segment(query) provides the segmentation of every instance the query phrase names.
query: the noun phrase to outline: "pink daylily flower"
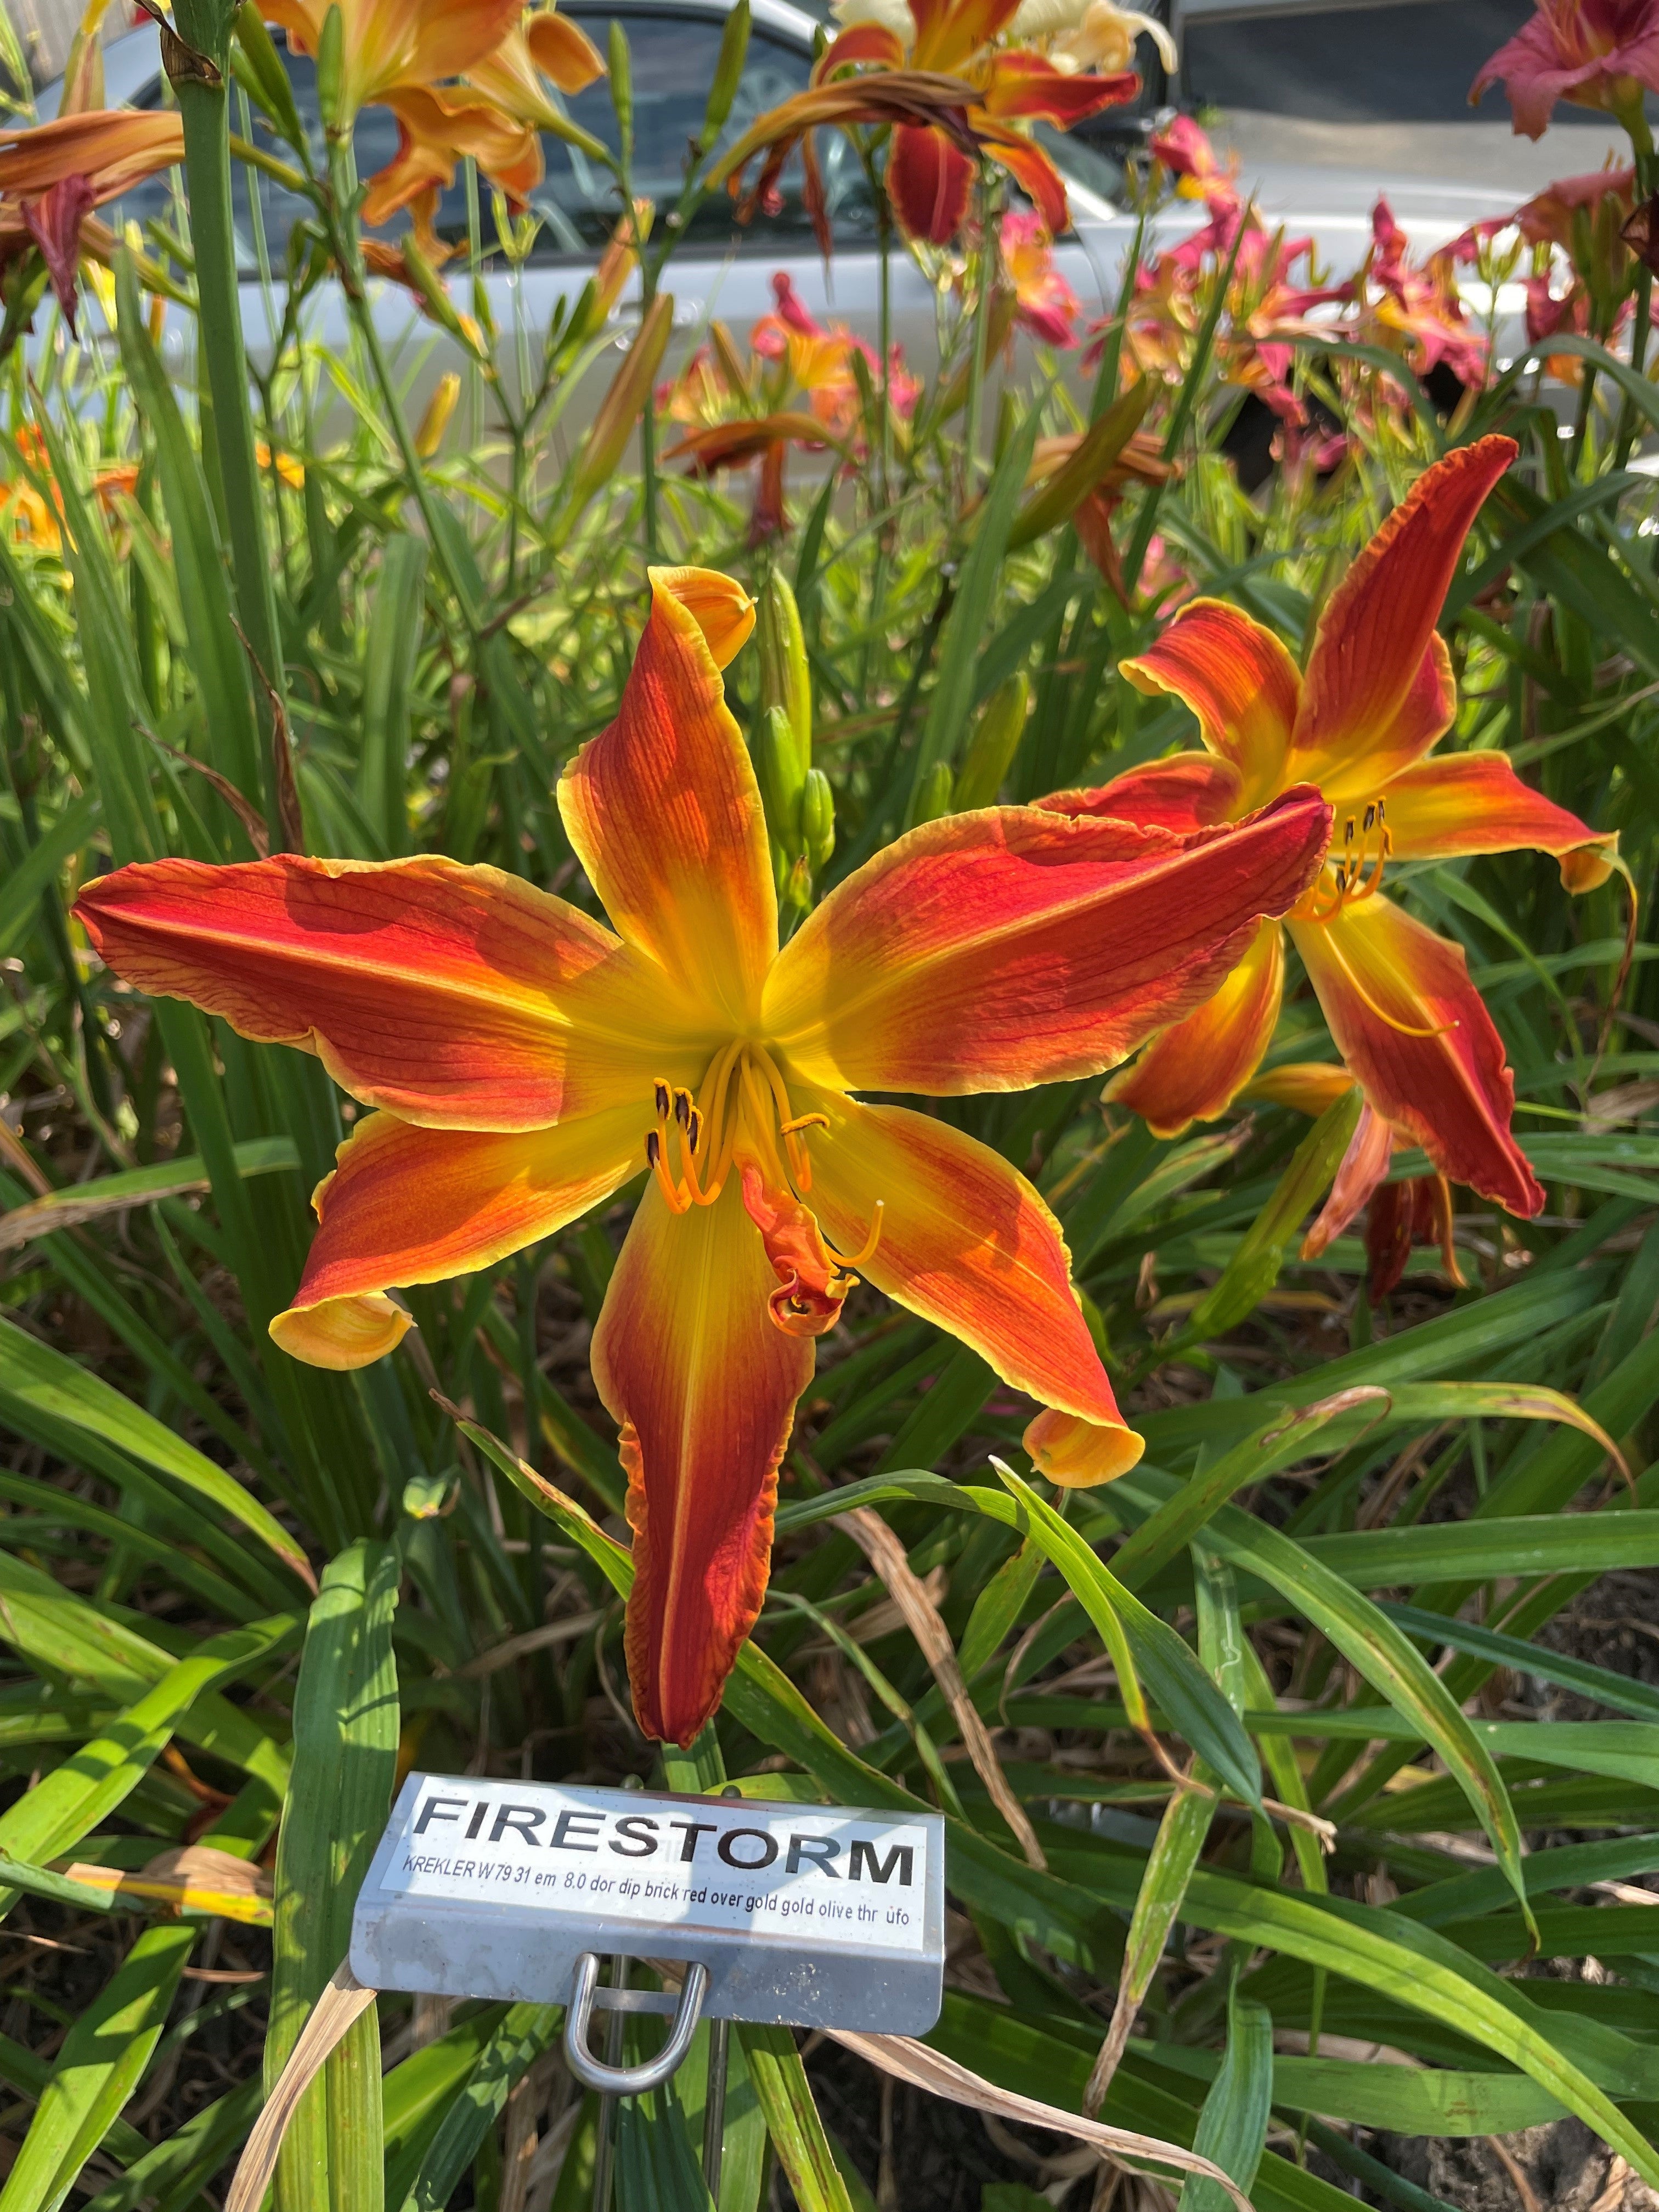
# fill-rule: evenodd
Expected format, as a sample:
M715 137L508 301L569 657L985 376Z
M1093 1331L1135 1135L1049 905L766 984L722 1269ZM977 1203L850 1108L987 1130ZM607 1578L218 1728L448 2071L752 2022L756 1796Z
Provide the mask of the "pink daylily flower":
M1547 127L1558 100L1619 113L1639 108L1643 88L1659 90L1659 0L1538 0L1537 13L1484 66L1470 90L1473 105L1492 82L1502 82L1512 107L1514 131L1538 139Z

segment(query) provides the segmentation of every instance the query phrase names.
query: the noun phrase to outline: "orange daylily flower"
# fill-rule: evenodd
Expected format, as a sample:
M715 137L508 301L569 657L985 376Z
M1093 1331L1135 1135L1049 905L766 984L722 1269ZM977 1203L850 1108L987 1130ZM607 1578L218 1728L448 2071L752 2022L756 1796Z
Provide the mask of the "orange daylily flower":
M538 131L545 102L537 72L544 70L560 84L574 71L573 90L593 80L598 66L580 76L581 51L599 60L582 33L549 9L524 21L523 0L343 0L339 124L347 127L362 107L375 103L391 107L399 124L398 153L370 182L362 210L365 222L378 226L404 208L414 209L416 230L428 259L444 258L430 227L440 194L453 180L457 162L466 155L513 200L520 203L544 173ZM333 0L264 0L264 13L284 30L292 46L314 58Z
M1330 812L1314 792L1288 793L1240 825L1175 832L1010 806L940 819L906 835L838 887L782 948L761 793L720 676L753 629L754 606L738 584L707 570L655 569L650 616L615 720L566 768L557 795L565 827L616 932L513 876L432 855L380 864L282 857L226 867L177 859L127 867L83 889L76 909L106 963L143 990L193 1000L252 1038L301 1045L368 1107L315 1197L320 1224L294 1304L271 1325L278 1345L315 1364L356 1368L392 1349L410 1323L387 1290L479 1269L550 1233L650 1170L592 1340L594 1380L619 1429L637 1567L626 1638L636 1713L652 1736L688 1743L709 1716L765 1594L778 1469L822 1333L859 1277L974 1346L1006 1381L1050 1408L1027 1432L1039 1464L1057 1480L1107 1480L1139 1457L1081 1315L1058 1224L1034 1188L1001 1158L939 1119L853 1093L1002 1091L1094 1073L1206 999L1266 915L1285 913L1318 877Z
M292 46L314 59L330 11L337 3L342 12L340 125L344 127L368 104L390 104L389 96L462 76L495 50L519 24L525 0L264 0L262 14L283 29Z
M94 210L120 196L143 179L184 160L183 126L177 112L101 110L66 113L45 125L0 131L0 269L31 246L38 248L72 332L76 325L77 267L83 251L107 262L113 256L113 234L92 219Z
M1364 1212L1368 1296L1374 1305L1390 1294L1402 1279L1413 1246L1438 1246L1443 1271L1455 1288L1466 1285L1455 1253L1450 1187L1445 1176L1437 1173L1392 1182L1388 1180L1395 1138L1388 1122L1365 1103L1325 1204L1303 1240L1302 1257L1316 1260ZM1345 1068L1327 1064L1295 1064L1260 1077L1249 1087L1249 1098L1289 1105L1316 1118L1355 1086Z
M1304 672L1275 635L1230 604L1193 600L1149 650L1121 666L1140 690L1178 697L1196 714L1206 751L1166 757L1092 791L1060 794L1042 805L1182 829L1236 819L1289 785L1316 784L1335 810L1338 826L1323 878L1287 918L1287 926L1349 1072L1381 1120L1424 1148L1441 1172L1524 1217L1538 1212L1545 1197L1510 1131L1514 1088L1502 1041L1468 977L1463 953L1379 895L1389 862L1535 849L1557 856L1570 889L1589 889L1610 873L1617 845L1524 784L1498 750L1427 757L1453 723L1457 697L1449 654L1435 625L1469 526L1518 448L1508 438L1489 437L1451 453L1425 473L1353 563L1322 614ZM1162 1135L1220 1114L1254 1075L1275 1029L1285 963L1280 925L1266 921L1225 983L1206 1005L1157 1039L1111 1090Z

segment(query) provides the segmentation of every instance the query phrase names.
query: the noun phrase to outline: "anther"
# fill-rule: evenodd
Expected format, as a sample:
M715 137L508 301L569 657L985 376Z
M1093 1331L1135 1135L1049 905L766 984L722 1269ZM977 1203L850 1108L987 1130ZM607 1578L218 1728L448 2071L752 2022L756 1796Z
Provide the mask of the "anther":
M666 1121L671 1109L671 1094L669 1086L664 1080L657 1079L654 1085L654 1100L656 1115L659 1121Z
M698 1148L702 1127L702 1115L694 1108L690 1113L687 1122L685 1140L688 1150L695 1155Z
M1355 831L1355 821L1352 816L1346 819L1344 829L1344 842L1348 844L1352 843ZM1368 821L1367 829L1370 825Z
M1379 797L1376 803L1376 811L1377 821L1381 823L1385 819L1385 800Z
M659 1164L661 1150L659 1134L655 1129L647 1133L646 1139L646 1155L648 1166L654 1171Z
M1376 803L1368 804L1364 818L1364 830L1368 835L1372 830L1378 816L1379 808Z
M684 1130L689 1127L693 1108L692 1097L690 1091L683 1088L676 1090L673 1095L673 1110L675 1118Z

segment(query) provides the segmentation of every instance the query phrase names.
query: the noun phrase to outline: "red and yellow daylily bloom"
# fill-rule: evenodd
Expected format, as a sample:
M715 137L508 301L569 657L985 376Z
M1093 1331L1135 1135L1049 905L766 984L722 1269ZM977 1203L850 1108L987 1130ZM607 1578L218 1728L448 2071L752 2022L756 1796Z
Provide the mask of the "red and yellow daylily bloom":
M278 1345L315 1364L356 1368L392 1349L410 1323L387 1291L484 1267L585 1213L647 1167L650 1176L611 1279L592 1346L595 1382L619 1427L636 1565L627 1640L636 1713L652 1735L687 1743L709 1715L765 1593L778 1469L821 1334L860 1276L980 1351L1006 1381L1048 1407L1027 1431L1037 1463L1058 1480L1107 1480L1139 1456L1083 1319L1058 1224L1032 1185L998 1155L928 1115L853 1094L1005 1091L1093 1073L1207 998L1265 915L1285 912L1319 875L1330 813L1314 792L1290 793L1238 826L1174 832L1009 807L943 818L909 832L838 887L782 948L762 798L719 673L750 635L755 611L739 585L707 570L653 570L651 614L615 720L566 769L557 793L565 828L614 928L514 877L431 855L376 865L283 857L228 867L176 860L128 867L84 889L76 908L106 963L145 991L191 999L252 1038L301 1045L368 1107L314 1198L320 1224L294 1304L271 1325Z
M975 88L967 118L984 154L1009 172L1033 202L1049 235L1062 234L1070 222L1064 185L1048 156L1014 125L1041 119L1064 130L1135 94L1140 80L1131 69L1108 76L1064 69L1031 49L997 46L1018 11L1019 0L908 0L915 35L908 44L890 27L873 21L852 24L831 43L814 75L828 82L842 65L872 64L883 70L910 69L958 76ZM900 221L908 235L943 247L955 238L966 216L975 164L957 143L938 129L902 124L894 131L886 171L887 190Z
M1035 204L1047 232L1057 236L1070 225L1064 183L1050 158L1019 126L1041 119L1063 130L1135 94L1140 81L1132 70L1107 76L1063 70L1034 50L999 46L1020 0L909 0L910 37L884 20L856 20L838 33L815 66L811 87L760 118L724 159L717 173L738 179L748 161L763 147L770 149L755 199L763 200L790 152L799 144L806 167L808 207L822 207L811 132L821 124L891 124L885 186L900 222L909 237L943 247L954 240L966 216L976 153L1005 168ZM906 112L899 94L931 87L939 110ZM849 68L868 72L849 78L840 74Z
M1380 894L1389 863L1533 849L1556 855L1569 888L1587 889L1607 878L1617 845L1525 785L1498 750L1428 757L1453 723L1457 699L1449 654L1434 626L1468 530L1491 489L1516 454L1513 441L1492 436L1453 452L1425 473L1356 560L1322 612L1304 672L1274 633L1226 603L1194 599L1124 672L1144 691L1180 698L1197 716L1205 752L1179 754L1124 775L1099 790L1061 794L1042 804L1182 829L1237 819L1289 785L1315 784L1335 811L1336 830L1322 879L1286 917L1289 931L1348 1070L1379 1118L1422 1147L1442 1173L1525 1217L1540 1210L1544 1195L1510 1131L1514 1086L1501 1039L1468 975L1464 955ZM1162 1135L1220 1114L1255 1074L1275 1030L1284 982L1281 925L1266 921L1224 984L1206 1005L1156 1039L1112 1091Z

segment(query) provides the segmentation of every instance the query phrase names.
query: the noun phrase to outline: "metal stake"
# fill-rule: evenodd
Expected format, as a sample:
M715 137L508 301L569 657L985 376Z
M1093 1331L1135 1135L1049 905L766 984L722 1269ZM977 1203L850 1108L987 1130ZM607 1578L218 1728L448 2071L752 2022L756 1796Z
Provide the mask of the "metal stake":
M708 2197L718 2207L720 2186L726 2097L730 2021L721 2019L710 2021L702 2166Z
M592 2212L609 2212L612 2185L614 2159L614 2133L617 2099L608 2094L600 2095L598 2119ZM612 2012L607 2023L605 2051L607 2066L614 2069L619 2065L623 2051L624 2015L620 2009ZM628 1980L628 1960L624 1955L613 1959L613 1988L626 1990ZM569 2033L570 2017L567 2014L567 2036Z

